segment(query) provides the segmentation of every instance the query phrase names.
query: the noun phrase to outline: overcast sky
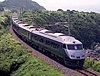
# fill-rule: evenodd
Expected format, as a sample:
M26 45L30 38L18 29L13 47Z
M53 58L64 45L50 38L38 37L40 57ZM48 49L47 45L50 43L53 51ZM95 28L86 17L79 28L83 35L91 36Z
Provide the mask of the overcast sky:
M68 9L73 10L86 11L92 12L91 11L95 12L99 12L100 14L100 0L32 0L38 3L42 6L43 6L48 10L55 10L60 9L67 10ZM4 1L2 0L0 0L0 1Z

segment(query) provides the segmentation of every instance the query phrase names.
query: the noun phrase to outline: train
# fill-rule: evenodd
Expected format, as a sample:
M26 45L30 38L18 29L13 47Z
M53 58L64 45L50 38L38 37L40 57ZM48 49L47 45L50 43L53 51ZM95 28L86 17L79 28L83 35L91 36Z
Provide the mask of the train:
M81 42L73 37L72 36L68 36L62 33L59 33L53 32L44 28L35 28L34 26L30 25L27 24L20 20L19 19L17 15L15 14L13 14L12 17L12 28L16 34L20 36L20 38L26 42L33 47L39 49L39 51L41 51L54 57L56 57L54 58L62 62L66 65L72 67L83 67L86 56L86 53L83 47L83 46L82 42Z

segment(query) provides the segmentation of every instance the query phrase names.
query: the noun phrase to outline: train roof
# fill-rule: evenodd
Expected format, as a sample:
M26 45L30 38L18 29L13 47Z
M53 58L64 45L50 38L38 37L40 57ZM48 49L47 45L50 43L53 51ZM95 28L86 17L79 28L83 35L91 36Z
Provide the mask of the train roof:
M82 44L81 42L76 39L74 37L68 36L63 34L63 33L52 33L51 31L50 33L46 33L47 31L46 32L42 32L43 30L42 31L36 32L34 30L33 33L39 34L37 34L47 38L46 37L62 43L65 43L65 44ZM49 31L49 30L48 31Z
M16 23L16 19L15 21L16 25L17 23L19 27L20 27L35 34L48 38L59 42L61 43L70 44L82 44L80 41L71 36L68 36L62 33L55 33L49 30L42 28L35 28L34 26L30 26L30 25L23 23L19 23L19 25L17 21Z

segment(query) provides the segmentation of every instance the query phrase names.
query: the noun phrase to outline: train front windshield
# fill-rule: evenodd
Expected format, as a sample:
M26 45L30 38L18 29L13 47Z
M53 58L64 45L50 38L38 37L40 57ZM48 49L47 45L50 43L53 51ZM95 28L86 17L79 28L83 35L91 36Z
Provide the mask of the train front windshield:
M81 44L67 44L68 51L69 50L83 50L83 45Z

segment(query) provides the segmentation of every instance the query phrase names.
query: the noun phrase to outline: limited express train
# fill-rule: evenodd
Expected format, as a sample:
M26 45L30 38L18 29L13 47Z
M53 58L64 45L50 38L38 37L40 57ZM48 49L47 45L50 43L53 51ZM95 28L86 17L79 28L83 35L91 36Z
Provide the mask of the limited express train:
M16 34L18 34L21 38L22 39L32 46L40 50L41 51L53 56L58 60L62 62L64 62L65 65L73 67L82 67L84 63L85 57L85 49L84 51L83 46L81 42L73 37L64 35L63 33L55 33L49 30L41 28L36 28L27 24L26 24L19 20L17 16L15 14L12 16L12 20L13 24L12 27Z

